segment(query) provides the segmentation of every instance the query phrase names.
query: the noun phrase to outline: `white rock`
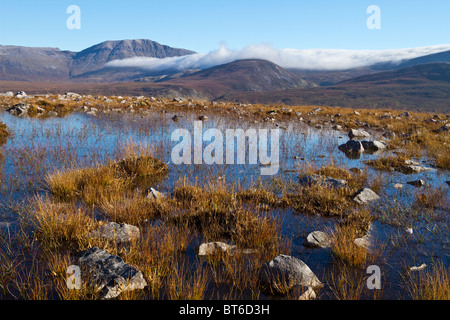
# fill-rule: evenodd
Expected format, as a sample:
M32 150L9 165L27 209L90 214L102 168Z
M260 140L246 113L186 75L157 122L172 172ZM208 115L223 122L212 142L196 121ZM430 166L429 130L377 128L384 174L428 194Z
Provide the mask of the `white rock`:
M207 243L204 243L199 246L198 255L201 256L206 256L215 254L223 252L223 253L228 252L228 253L235 249L236 247L235 245L231 245L221 242L211 242Z
M413 271L419 271L424 270L427 266L424 262L423 264L417 267L417 266L410 267L410 269L408 270Z

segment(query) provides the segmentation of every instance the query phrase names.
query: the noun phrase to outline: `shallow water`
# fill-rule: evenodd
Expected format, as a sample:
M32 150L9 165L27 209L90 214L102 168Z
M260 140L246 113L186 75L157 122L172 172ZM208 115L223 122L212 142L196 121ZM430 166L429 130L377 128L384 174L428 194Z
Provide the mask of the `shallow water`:
M262 165L258 164L248 164L248 154L246 164L238 165L175 165L171 160L171 150L178 143L171 140L172 131L183 127L193 134L196 116L191 113L177 113L180 119L177 123L172 120L174 114L158 112L143 115L133 114L101 114L97 117L76 113L60 118L39 119L20 118L3 111L0 118L13 133L3 148L2 172L0 228L12 230L17 222L11 211L6 209L11 205L37 193L45 193L45 175L53 170L78 166L91 166L118 157L122 145L130 141L156 146L158 153L169 165L170 171L167 179L154 187L160 191L171 192L175 181L184 177L192 181L196 179L201 184L213 179L223 179L229 184L240 184L247 187L259 180L269 182L275 178L289 178L295 181L300 165L310 163L318 167L331 161L347 168L357 167L369 171L369 180L382 175L384 183L380 193L382 200L373 205L373 213L380 218L373 223L373 234L377 248L382 248L383 254L380 260L383 277L383 298L390 299L405 298L402 277L406 268L424 263L428 265L439 260L446 266L450 265L449 212L438 211L428 214L425 208L422 213L411 217L404 207L412 203L418 189L405 183L412 180L423 179L432 187L443 187L450 199L450 188L444 182L450 180L450 172L445 170L435 170L409 176L398 172L380 172L367 167L362 161L372 159L378 155L363 154L360 159L350 159L336 148L348 140L346 133L324 128L318 129L297 121L278 123L281 128L279 170L275 176L261 176ZM306 262L320 279L333 264L329 249L310 249L303 246L303 242L309 232L317 230L329 230L336 223L335 219L307 216L287 210L273 212L282 222L282 234L292 241L292 254ZM277 129L273 123L255 123L250 119L228 119L211 116L203 125L203 132L211 128L219 129L225 135L225 129ZM399 207L398 219L392 219L392 214L386 211L395 206ZM412 235L404 233L405 222L415 231ZM405 185L402 189L394 189L395 182ZM427 159L415 159L427 163ZM203 148L210 143L204 142Z

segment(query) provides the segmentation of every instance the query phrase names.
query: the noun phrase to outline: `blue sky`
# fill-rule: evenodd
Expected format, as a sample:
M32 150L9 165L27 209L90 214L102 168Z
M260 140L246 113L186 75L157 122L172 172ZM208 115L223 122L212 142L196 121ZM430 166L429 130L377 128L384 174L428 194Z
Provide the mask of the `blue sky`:
M42 0L38 1L24 0L0 0L0 45L45 46L77 51L106 40L133 39L149 39L172 46L189 49L199 52L207 52L219 48L222 42L232 49L239 49L249 45L265 43L277 48L310 49L322 48L337 49L369 49L373 50L418 47L450 43L450 0L369 0L257 0L164 0L158 1L130 0L126 1L106 0ZM378 5L381 10L381 30L369 30L365 24L369 16L365 11L369 5ZM66 26L66 21L69 16L66 12L68 5L79 5L81 12L81 30L69 30Z

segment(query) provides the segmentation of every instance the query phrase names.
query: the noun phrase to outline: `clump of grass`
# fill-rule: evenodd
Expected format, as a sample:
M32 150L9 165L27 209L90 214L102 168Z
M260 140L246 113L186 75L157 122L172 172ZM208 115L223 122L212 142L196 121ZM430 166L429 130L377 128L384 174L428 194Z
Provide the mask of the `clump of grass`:
M355 239L363 237L368 232L370 223L373 219L368 211L364 210L356 210L349 215L331 232L332 246L331 246L333 255L338 261L342 262L351 267L361 267L365 265L368 257L368 253L366 249L355 244Z
M120 161L114 161L110 162L105 165L99 165L95 167L57 171L50 174L45 178L46 183L53 196L65 201L77 198L81 198L88 204L98 204L106 201L110 201L120 199L127 192L141 185L147 185L165 177L167 173L167 164L149 154L144 155L128 154L130 156Z
M61 203L55 202L50 199L45 199L41 197L35 197L35 207L33 211L33 216L35 220L35 232L37 237L45 250L51 252L61 250L76 250L84 247L88 244L89 238L89 233L99 225L96 220L90 216L86 209L78 208L72 203Z
M267 205L271 206L275 205L279 202L279 198L272 192L262 188L252 188L239 190L237 194L237 199L241 201L258 205Z
M407 288L413 300L450 300L450 270L442 263L438 263L433 266L431 270L425 270L415 274L410 273L407 284Z
M292 208L297 212L306 214L326 216L344 216L353 204L351 201L350 196L352 192L346 189L338 190L319 185L312 185L310 186L301 187L297 193L290 193L282 196L282 200L283 206Z
M8 138L10 134L7 128L6 124L0 121L0 145L2 145L6 143L7 139Z
M441 186L437 187L427 187L423 190L417 192L415 196L415 206L419 208L424 208L434 209L438 208L447 209L449 205L447 197L447 191Z
M150 199L137 192L135 192L130 195L125 196L121 198L103 201L100 205L99 208L103 215L109 219L118 223L126 223L134 225L139 225L145 222L168 215L176 204L168 198L164 198L163 200L156 200Z
M409 159L401 155L392 155L390 156L380 157L376 159L366 161L365 163L370 166L371 166L376 169L381 170L390 171L394 168L400 167L405 165L405 161Z

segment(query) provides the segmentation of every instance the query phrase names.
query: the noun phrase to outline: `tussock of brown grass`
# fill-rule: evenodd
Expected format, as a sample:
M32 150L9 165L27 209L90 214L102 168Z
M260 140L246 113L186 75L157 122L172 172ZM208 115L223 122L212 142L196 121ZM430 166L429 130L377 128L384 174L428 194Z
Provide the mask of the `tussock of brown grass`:
M342 262L351 267L363 267L366 263L368 256L367 250L354 244L355 239L363 237L368 231L370 223L373 219L367 211L363 210L356 210L349 215L331 232L332 244L332 251L333 255L338 261Z
M394 168L400 167L405 165L405 161L408 160L406 157L399 155L392 155L390 156L380 157L376 159L366 161L365 163L370 166L371 166L376 169L381 170L391 171Z
M47 185L53 196L65 201L77 198L81 198L88 204L98 204L107 201L112 201L117 200L123 197L125 193L133 189L137 186L155 182L164 177L167 173L167 165L160 160L149 154L143 155L138 155L129 151L128 157L120 161L113 161L105 165L99 165L95 167L57 171L48 175L45 179Z
M449 209L449 204L447 195L447 191L443 186L436 187L432 187L428 186L423 190L418 191L415 196L415 206L419 208L427 208L434 209L439 208L444 209Z
M85 247L89 241L89 232L98 226L97 221L84 209L78 208L73 204L55 202L50 199L45 199L41 197L36 197L35 202L35 207L33 213L36 225L36 234L44 248L50 252L57 250L76 250Z
M450 300L450 270L441 262L434 265L429 269L424 270L417 273L410 273L407 280L407 288L413 300Z

